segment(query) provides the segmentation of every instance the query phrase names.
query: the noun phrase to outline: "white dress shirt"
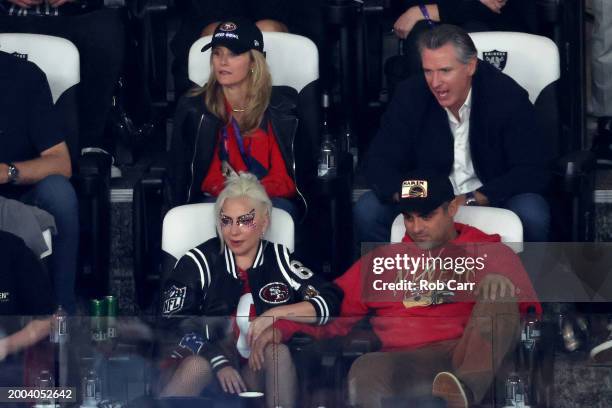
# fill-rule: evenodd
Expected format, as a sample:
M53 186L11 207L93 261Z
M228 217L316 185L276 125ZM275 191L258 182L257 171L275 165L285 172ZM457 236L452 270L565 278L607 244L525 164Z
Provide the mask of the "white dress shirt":
M466 100L459 110L459 122L449 109L445 108L448 118L450 127L454 140L454 160L452 170L449 178L453 186L455 195L465 194L476 190L483 185L476 175L474 170L469 143L470 113L471 113L471 88L466 99Z

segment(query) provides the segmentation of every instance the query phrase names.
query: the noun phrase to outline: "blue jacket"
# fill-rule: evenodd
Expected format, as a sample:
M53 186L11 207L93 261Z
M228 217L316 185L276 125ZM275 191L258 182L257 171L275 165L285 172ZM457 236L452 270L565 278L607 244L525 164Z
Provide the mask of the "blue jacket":
M537 134L535 110L528 97L528 93L512 79L489 64L479 60L472 82L472 104L470 118L469 142L475 173L484 185L478 190L487 196L492 205L497 205L517 194L531 192L544 194L550 181L549 163L553 156L552 144L547 135ZM418 169L450 175L454 159L454 141L446 112L439 104L429 89L423 75L418 75L399 84L393 99L381 120L381 127L366 156L365 171L369 185L383 202L390 202L394 193L398 191L406 173Z

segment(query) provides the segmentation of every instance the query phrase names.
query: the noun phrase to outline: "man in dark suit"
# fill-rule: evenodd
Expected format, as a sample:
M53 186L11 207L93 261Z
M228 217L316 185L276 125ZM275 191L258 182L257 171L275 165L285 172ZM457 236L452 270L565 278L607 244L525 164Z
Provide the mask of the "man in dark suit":
M398 200L397 187L407 172L418 169L430 171L449 176L456 195L467 205L488 205L510 209L518 215L523 224L526 241L546 241L548 236L550 215L548 205L543 196L549 183L548 161L552 158L550 145L545 136L536 133L535 112L526 91L510 78L492 66L477 59L477 51L469 35L461 28L450 25L439 25L424 33L419 42L419 47L424 75L413 77L399 85L394 97L382 119L381 127L366 157L365 170L371 191L364 194L355 205L354 213L358 242L379 242L388 240L392 222L397 214L392 204Z

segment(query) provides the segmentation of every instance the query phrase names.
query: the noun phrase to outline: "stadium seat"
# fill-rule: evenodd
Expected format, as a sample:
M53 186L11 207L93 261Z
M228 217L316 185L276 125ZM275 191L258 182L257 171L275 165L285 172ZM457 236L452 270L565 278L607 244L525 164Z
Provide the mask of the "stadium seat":
M540 137L554 149L556 161L554 165L556 177L554 187L555 205L559 207L566 202L570 202L570 208L562 209L553 207L553 233L556 240L588 241L592 240L593 208L592 194L593 190L593 176L594 156L588 151L572 151L573 135L561 127L559 90L560 60L558 48L552 40L542 36L513 32L480 32L470 34L477 48L479 58L492 64L512 78L527 91L536 110L537 130ZM568 225L572 231L566 231ZM565 222L570 217L571 223Z
M198 203L176 207L169 211L164 218L162 230L162 249L165 256L171 256L167 271L170 272L177 260L190 249L216 236L216 220L213 203ZM265 239L286 246L290 251L294 251L294 225L291 216L283 210L273 207L270 226L265 235Z
M502 242L506 243L517 253L522 251L523 247L523 228L520 220L516 214L510 210L493 207L467 206L460 206L456 215L454 218L456 222L472 226L479 229L488 234L499 234ZM392 225L390 238L390 242L400 242L405 234L405 229L403 215L399 214L395 219Z

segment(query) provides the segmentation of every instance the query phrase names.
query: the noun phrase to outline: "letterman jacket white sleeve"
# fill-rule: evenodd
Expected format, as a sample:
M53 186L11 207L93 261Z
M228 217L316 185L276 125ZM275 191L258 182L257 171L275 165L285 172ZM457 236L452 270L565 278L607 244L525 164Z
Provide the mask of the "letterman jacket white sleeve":
M201 355L207 359L212 367L216 371L230 364L230 360L223 352L217 341L223 340L226 332L229 312L222 302L215 302L213 298L221 299L215 296L207 297L207 292L214 292L215 280L209 267L210 262L199 248L192 248L177 263L170 276L164 283L161 302L162 318L162 327L166 338L174 339L177 345L170 356L179 359L195 354Z
M317 319L316 324L323 325L329 322L330 317L338 316L343 296L342 290L335 284L326 280L314 273L300 262L292 257L287 248L278 244L274 244L274 253L281 272L284 278L298 295L299 300L305 300L312 304L316 312Z

